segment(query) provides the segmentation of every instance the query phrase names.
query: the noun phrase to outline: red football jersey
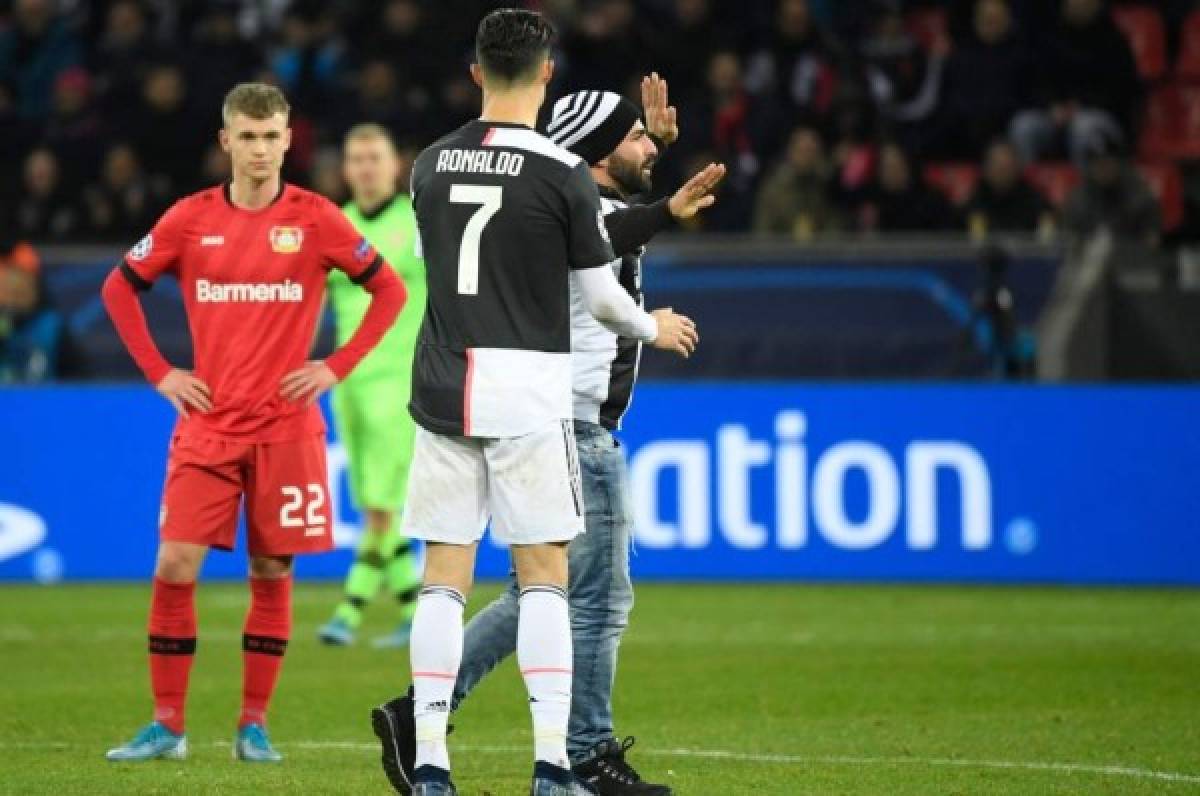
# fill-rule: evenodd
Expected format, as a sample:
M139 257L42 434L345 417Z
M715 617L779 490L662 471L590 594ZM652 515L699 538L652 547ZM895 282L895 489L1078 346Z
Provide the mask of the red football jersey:
M355 229L336 206L324 197L285 183L276 199L263 210L251 211L233 206L227 185L214 187L179 200L163 215L151 231L126 254L125 263L135 278L150 284L164 273L173 273L180 283L193 344L195 375L209 386L214 409L208 413L194 411L180 421L176 431L262 442L286 441L325 431L319 408L286 401L280 395L281 377L305 363L311 351L329 268L341 268L356 282L365 282L383 262L371 244Z

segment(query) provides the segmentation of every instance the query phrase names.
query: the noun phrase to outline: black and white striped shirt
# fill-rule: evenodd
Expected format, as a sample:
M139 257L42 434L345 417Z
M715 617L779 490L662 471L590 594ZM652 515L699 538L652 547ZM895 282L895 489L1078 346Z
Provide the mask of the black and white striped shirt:
M571 338L573 411L576 419L599 424L610 430L617 430L631 403L643 344L635 339L618 336L596 321L587 310L576 276L571 276ZM644 246L617 258L609 264L621 285L639 305L643 305L641 262ZM625 210L629 205L614 191L601 186L601 206L606 217Z

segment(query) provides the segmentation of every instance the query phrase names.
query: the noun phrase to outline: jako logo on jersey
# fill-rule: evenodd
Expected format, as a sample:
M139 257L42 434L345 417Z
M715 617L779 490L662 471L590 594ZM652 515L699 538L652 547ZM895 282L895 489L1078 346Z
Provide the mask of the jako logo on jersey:
M807 419L803 412L787 409L775 415L775 442L753 438L746 426L734 423L717 426L715 445L704 439L660 440L644 445L632 457L630 469L637 544L655 548L706 548L712 541L714 525L729 546L747 551L771 546L786 550L802 549L810 544L810 510L814 528L829 546L848 551L870 550L883 544L896 532L902 530L908 550L929 552L939 545L939 490L954 482L958 493L958 545L969 551L987 550L993 543L992 483L986 460L973 446L957 440L913 440L896 455L868 440L844 440L818 452L806 445ZM764 476L774 481L774 522L770 525L751 515L753 482L761 483ZM848 480L865 484L865 501L848 501ZM675 488L661 491L658 483L666 473ZM752 473L770 467L773 472L752 477Z
M200 245L204 247L211 246L219 246L224 244L224 237L221 235L207 235L200 238Z
M303 302L303 286L288 279L281 283L214 283L200 278L196 283L196 301L208 303L247 302Z
M47 535L46 525L41 516L27 509L11 504L0 503L0 561L11 559L30 551L40 545Z
M368 240L364 237L360 241L354 252L354 258L360 262L366 262L370 256L371 250L371 246Z
M130 249L129 254L130 259L137 261L143 260L151 253L153 244L152 234L148 234Z
M269 233L269 237L272 249L275 253L295 253L301 249L303 238L303 230L298 227L272 227Z

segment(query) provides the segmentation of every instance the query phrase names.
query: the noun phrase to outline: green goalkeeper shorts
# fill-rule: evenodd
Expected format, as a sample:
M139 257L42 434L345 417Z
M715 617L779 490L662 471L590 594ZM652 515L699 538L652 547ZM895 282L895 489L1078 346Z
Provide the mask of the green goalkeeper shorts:
M414 443L415 426L407 407L410 389L407 381L376 379L365 385L343 384L333 389L332 408L338 435L348 457L349 482L353 499L358 510L373 509L396 512L403 504Z

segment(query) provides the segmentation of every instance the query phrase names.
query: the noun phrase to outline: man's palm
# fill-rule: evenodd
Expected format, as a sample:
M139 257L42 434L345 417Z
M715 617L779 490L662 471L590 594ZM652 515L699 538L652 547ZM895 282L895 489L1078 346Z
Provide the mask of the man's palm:
M713 191L726 174L726 167L722 164L711 163L680 187L668 202L670 212L676 219L683 220L692 218L702 209L711 206L716 200Z
M643 110L647 130L668 145L674 143L679 137L676 107L668 105L668 92L667 81L655 73L643 78L641 88Z

